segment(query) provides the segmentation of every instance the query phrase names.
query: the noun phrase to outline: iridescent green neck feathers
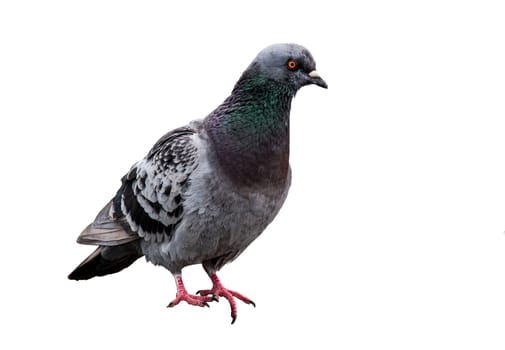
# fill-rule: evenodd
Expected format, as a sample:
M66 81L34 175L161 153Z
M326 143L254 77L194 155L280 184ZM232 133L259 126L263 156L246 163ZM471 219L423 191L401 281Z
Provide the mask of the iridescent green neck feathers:
M250 71L246 71L236 85L231 95L212 113L206 119L204 125L212 143L219 162L225 172L236 184L250 187L282 185L287 179L289 168L289 116L291 101L295 92L283 84L268 79L260 74L254 74Z

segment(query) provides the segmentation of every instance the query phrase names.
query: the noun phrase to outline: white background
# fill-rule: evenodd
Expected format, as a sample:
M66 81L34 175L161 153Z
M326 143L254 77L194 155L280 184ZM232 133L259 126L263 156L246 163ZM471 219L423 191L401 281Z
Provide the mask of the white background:
M1 349L53 348L58 349L188 348L253 349L279 348L400 349L505 349L505 12L499 1L288 1L221 2L103 1L3 1L0 6L0 119L2 251L0 255ZM202 309L182 304L173 309L164 308L176 293L170 272L146 263L143 259L119 274L83 282L67 281L66 276L93 248L76 244L74 239L118 189L120 177L168 130L205 116L228 95L237 79L259 50L274 42L297 42L310 49L330 89L302 88L291 107L293 185L285 207L271 226L238 260L222 269L221 278L227 287L243 292L257 303L257 309L240 303L237 323L231 327L226 301ZM194 266L183 271L190 292L210 286L202 268Z

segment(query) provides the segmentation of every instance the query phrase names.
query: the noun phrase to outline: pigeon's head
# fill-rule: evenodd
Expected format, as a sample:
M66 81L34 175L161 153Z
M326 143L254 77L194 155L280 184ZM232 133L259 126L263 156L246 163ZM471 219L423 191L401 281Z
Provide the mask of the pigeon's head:
M264 77L278 82L285 83L295 92L302 87L306 85L314 84L324 88L328 87L325 81L319 75L316 70L316 64L310 52L304 47L300 45L294 44L281 43L268 46L259 53L250 65L249 70L255 71Z

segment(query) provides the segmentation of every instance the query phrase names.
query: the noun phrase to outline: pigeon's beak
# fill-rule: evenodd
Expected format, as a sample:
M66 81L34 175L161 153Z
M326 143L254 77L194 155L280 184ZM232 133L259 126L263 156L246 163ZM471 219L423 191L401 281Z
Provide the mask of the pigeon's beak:
M316 70L314 70L309 73L308 72L308 76L312 79L310 79L311 83L312 83L321 87L327 89L328 87L327 83L322 79Z

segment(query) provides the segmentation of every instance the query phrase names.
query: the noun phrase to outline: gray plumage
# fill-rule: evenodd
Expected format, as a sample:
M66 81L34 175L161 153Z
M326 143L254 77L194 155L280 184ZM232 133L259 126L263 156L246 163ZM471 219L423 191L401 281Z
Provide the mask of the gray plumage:
M194 121L163 136L142 160L136 163L122 179L122 185L114 197L100 212L94 221L79 236L78 243L98 245L97 249L69 275L69 279L86 279L120 271L142 256L154 264L163 266L177 277L185 266L202 263L210 278L227 263L239 256L264 230L277 214L285 201L291 181L289 162L289 113L292 99L300 87L310 84L328 87L315 71L315 62L307 49L295 44L275 44L261 51L236 84L230 96L214 111L203 120ZM226 296L232 306L232 316L235 320L232 301ZM186 292L178 287L178 295Z

